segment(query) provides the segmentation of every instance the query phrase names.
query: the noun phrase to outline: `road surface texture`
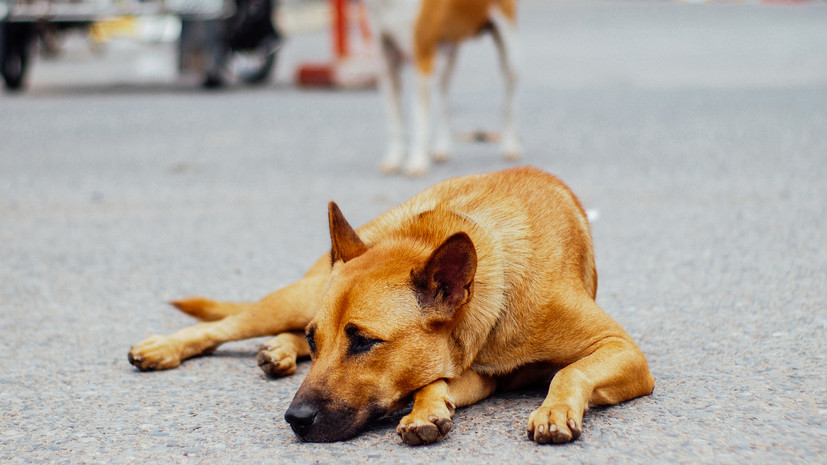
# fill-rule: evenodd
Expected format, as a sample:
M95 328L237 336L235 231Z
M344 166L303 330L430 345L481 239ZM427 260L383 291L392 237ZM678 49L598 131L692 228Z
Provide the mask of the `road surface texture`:
M454 158L421 180L382 176L376 167L385 143L383 108L375 91L312 91L295 89L290 82L296 64L329 58L327 34L319 29L294 34L283 50L276 80L262 88L234 87L206 93L175 77L171 44L114 48L102 58L71 49L58 62L37 62L27 93L0 98L0 463L259 463L448 464L471 463L824 463L827 458L827 370L825 358L827 291L827 4L566 3L527 0L519 7L522 47L519 124L527 162L560 175L591 210L600 282L597 302L630 332L647 356L658 385L651 396L587 413L582 438L563 446L539 446L526 439L526 419L544 396L543 388L503 394L457 412L452 433L437 445L413 448L399 442L393 417L348 442L302 445L282 418L309 365L305 362L294 377L268 380L254 362L259 339L225 344L214 355L190 360L172 372L140 373L127 362L128 347L151 334L171 332L193 322L164 303L194 293L227 300L254 300L295 279L328 248L326 203L334 198L353 224L359 225L429 185L446 177L509 167L492 144L458 143ZM480 39L461 51L453 98L457 131L498 128L502 85L490 39Z

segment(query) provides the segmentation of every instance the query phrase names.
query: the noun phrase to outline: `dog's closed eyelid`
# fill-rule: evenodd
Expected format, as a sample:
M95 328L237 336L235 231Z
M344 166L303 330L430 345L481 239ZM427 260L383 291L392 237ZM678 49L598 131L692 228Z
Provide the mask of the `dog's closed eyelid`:
M358 327L352 324L345 325L345 333L349 339L348 354L352 356L361 354L367 352L378 344L385 342L384 340L368 335Z
M315 355L316 351L315 336L315 327L310 327L307 331L305 337L307 341L311 354Z
M384 341L363 336L364 335L356 334L350 337L350 344L348 350L348 354L352 356L361 354L370 351L375 346L384 342Z

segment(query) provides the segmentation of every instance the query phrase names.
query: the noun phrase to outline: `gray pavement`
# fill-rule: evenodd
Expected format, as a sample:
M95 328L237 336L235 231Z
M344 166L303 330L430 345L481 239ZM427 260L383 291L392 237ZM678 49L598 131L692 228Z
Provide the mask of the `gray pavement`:
M801 5L642 3L564 3L529 0L520 4L523 59L519 121L528 162L560 175L598 216L593 225L600 282L597 302L627 328L647 355L658 384L652 396L587 413L583 437L566 446L537 446L525 438L526 417L543 399L543 389L504 394L458 412L449 438L431 447L411 448L399 443L392 418L347 443L299 444L281 417L308 367L288 379L268 380L254 363L257 340L226 344L212 356L194 359L169 372L138 373L125 360L129 346L152 333L168 333L192 322L163 303L191 293L236 300L253 300L293 280L328 246L325 203L333 198L357 225L444 177L509 167L492 145L459 144L454 159L420 180L379 176L376 166L384 143L382 106L375 92L301 91L289 85L295 64L329 57L324 32L295 34L285 48L276 80L264 88L201 92L166 70L151 78L126 71L131 54L173 56L168 45L117 49L102 61L68 55L61 63L37 63L29 92L0 98L0 463L708 463L824 463L827 458L825 335L827 283L827 3ZM497 128L501 93L490 42L482 39L461 52L454 97L457 130Z

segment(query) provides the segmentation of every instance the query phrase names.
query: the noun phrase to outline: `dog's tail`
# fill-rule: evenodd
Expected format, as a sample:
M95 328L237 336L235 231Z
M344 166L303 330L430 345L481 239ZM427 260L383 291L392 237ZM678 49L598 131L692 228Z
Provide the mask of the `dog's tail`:
M220 302L200 297L192 297L187 299L177 300L169 303L184 313L203 321L214 321L243 312L250 308L251 303Z

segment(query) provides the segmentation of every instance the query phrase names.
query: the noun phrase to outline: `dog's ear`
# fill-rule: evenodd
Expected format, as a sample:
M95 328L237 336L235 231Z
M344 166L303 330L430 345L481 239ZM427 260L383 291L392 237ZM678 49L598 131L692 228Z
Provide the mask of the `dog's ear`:
M433 311L434 322L449 322L455 315L457 310L471 299L477 263L477 257L474 245L469 236L462 231L447 238L432 254L422 268L412 271L412 281L419 294L420 305Z
M340 260L346 262L363 254L367 249L367 247L358 236L357 234L344 217L336 203L331 201L328 206L329 214L329 226L332 245L331 254L331 265Z

